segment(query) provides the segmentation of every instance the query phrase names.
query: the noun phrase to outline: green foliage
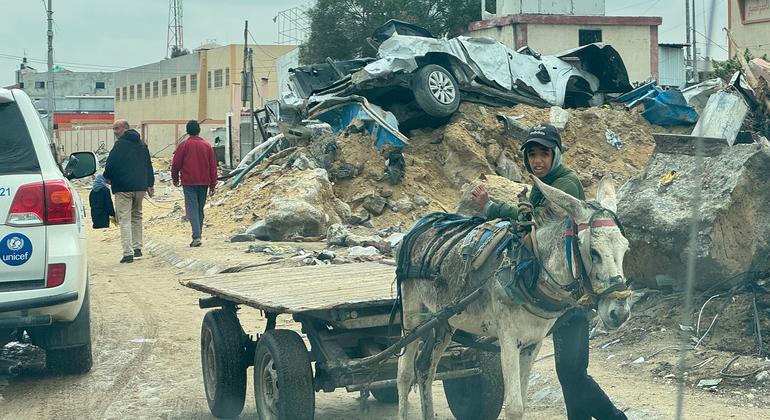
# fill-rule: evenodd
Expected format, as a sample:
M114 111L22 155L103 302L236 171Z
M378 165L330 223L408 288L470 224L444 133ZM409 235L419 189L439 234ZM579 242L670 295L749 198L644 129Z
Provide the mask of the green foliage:
M713 61L714 76L721 78L726 81L729 81L736 71L741 70L741 65L736 54L736 56L724 61ZM755 57L747 48L743 54L747 62L751 61ZM767 60L767 53L760 58Z
M390 19L395 19L421 26L429 30L436 36L455 36L464 32L468 24L481 18L481 0L317 0L316 4L308 12L310 20L310 35L308 41L300 48L300 61L305 64L322 62L328 57L338 60L375 56L376 52L366 41L373 31Z

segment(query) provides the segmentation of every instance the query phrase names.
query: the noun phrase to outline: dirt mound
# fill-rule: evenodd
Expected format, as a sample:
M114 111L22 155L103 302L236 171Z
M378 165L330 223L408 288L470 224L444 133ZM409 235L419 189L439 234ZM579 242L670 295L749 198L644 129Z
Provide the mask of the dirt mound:
M483 175L502 175L501 166L515 165L522 174L526 174L520 149L520 141L507 134L497 118L498 114L517 117L527 127L549 120L549 110L522 105L506 108L494 108L465 102L448 123L438 128L413 130L409 133L410 143L402 150L406 169L401 183L392 184L386 174L386 159L388 150L378 151L374 146L374 140L366 133L341 134L331 139L326 135L315 142L323 147L303 144L272 157L253 170L250 176L234 190L222 187L223 195L215 196L207 213L207 222L217 231L229 233L243 229L253 221L264 218L266 208L274 197L294 194L280 186L289 178L297 175L296 169L306 169L308 164L328 170L336 197L349 205L353 213L352 222L369 221L375 229L394 227L407 228L422 215L431 211L453 211L460 201L462 188ZM578 173L589 195L593 196L596 182L606 173L612 173L619 186L642 169L654 147L652 133L663 129L650 124L636 112L609 108L568 110L569 120L561 135L565 146L564 161ZM623 140L620 150L607 143L606 129L612 130Z

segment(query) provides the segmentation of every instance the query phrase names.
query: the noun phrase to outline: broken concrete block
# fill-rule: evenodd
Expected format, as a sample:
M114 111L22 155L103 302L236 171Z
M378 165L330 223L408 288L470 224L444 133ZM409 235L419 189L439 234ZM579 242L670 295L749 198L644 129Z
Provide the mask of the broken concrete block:
M333 224L327 229L326 236L326 241L328 245L347 246L347 238L349 234L348 229L344 225L340 224Z
M364 199L362 204L363 208L373 215L381 215L384 211L385 207L387 203L387 200L381 196L376 194L373 194L368 196Z
M550 122L553 126L559 130L565 129L569 119L569 113L560 107L556 106L552 106L550 109Z
M507 156L506 153L501 153L496 162L495 172L499 175L512 181L520 183L522 182L522 175L520 170L515 161Z
M415 209L415 206L409 198L402 198L395 203L396 211L400 212L401 213L408 213Z
M693 136L721 138L725 139L729 145L733 145L749 110L749 107L742 95L736 91L732 90L723 90L710 96L706 106L692 132Z
M327 215L314 206L304 201L298 200L275 199L266 210L265 217L266 227L271 240L278 241L283 241L295 235L306 236L318 236L325 231L327 223Z
M379 251L375 247L371 246L361 247L363 246L355 246L350 249L348 253L349 257L369 257L374 256L379 254Z
M230 242L234 243L237 242L252 242L256 240L256 236L249 234L239 234L235 235L230 238Z
M702 176L700 216L696 256L696 289L705 289L724 279L749 271L767 271L770 267L770 226L764 221L770 210L770 191L766 187L767 174L770 169L770 143L766 142L728 146L724 140L706 138L704 142L704 171ZM667 135L655 135L656 146L650 160L642 174L632 178L619 189L618 215L625 228L626 237L631 245L624 262L625 274L641 285L657 289L656 278L670 278L682 285L686 277L693 192L698 184L695 178L694 138L689 136ZM661 189L662 177L666 179L675 170L674 180ZM734 284L722 282L721 286L729 288Z
M245 230L245 234L253 235L256 239L263 240L268 240L270 239L268 231L264 220L260 220Z
M767 61L761 58L753 58L749 63L749 67L754 75L759 78L764 79L770 87L770 62Z

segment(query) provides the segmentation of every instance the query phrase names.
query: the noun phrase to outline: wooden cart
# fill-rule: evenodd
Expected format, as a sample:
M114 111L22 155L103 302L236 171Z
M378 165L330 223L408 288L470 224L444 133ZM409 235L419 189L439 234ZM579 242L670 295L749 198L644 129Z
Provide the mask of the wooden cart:
M338 388L372 394L380 402L398 403L396 387L397 351L418 336L401 337L400 316L395 307L395 267L377 263L361 263L258 270L233 274L223 274L181 281L184 286L212 295L199 300L200 308L215 308L205 315L201 331L201 357L206 396L212 414L218 417L235 417L242 411L245 402L247 369L254 365L254 388L257 415L261 419L313 419L316 391L331 392ZM459 419L496 419L503 403L502 377L499 355L452 343L441 360L436 379L442 380L450 410ZM265 331L255 337L245 334L237 315L240 305L260 309L267 320ZM278 314L291 314L309 341L310 352L301 336L293 330L275 329ZM426 325L412 333L424 335L432 329Z

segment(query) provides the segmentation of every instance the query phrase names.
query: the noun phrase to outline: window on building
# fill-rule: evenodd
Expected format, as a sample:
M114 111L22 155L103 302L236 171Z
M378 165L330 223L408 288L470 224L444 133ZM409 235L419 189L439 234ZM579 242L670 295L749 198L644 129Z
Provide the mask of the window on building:
M127 87L123 86L125 87L122 87L122 92L121 96L123 101L126 101L128 97Z
M217 88L221 88L223 85L223 70L221 69L216 69L218 70L214 70L214 87Z
M159 95L159 82L157 81L153 81L153 97L158 97Z
M135 86L133 85L132 84L129 88L129 100L134 100L135 98Z
M136 87L136 94L137 100L141 100L143 96L142 93L143 93L143 89L142 84L137 84Z
M20 82L19 84L19 88L22 89L24 89L25 84L23 83L25 82Z
M35 84L35 88L38 89L45 89L45 81L36 81Z
M588 30L580 29L579 32L579 46L587 45L593 43L602 42L602 30Z
M147 100L148 99L151 97L151 93L150 82L146 82L144 86L144 96Z
M95 89L105 89L106 87L105 82L104 82L99 81L95 82Z
M121 88L115 88L115 92L114 97L115 95L115 101L118 102L121 100L120 89Z
M185 94L187 91L187 76L180 76L179 79L179 90L180 94Z
M168 96L168 79L165 79L161 81L162 88L161 86L161 95L164 96Z
M175 77L170 79L171 89L171 95L176 95L177 93L177 78Z
M190 77L190 90L191 92L195 92L197 89L197 74L191 74Z
M212 75L211 71L208 71L207 74L207 88L210 89L212 88Z
M224 86L229 86L230 84L230 68L225 68L225 82Z

